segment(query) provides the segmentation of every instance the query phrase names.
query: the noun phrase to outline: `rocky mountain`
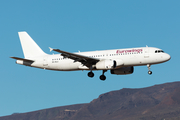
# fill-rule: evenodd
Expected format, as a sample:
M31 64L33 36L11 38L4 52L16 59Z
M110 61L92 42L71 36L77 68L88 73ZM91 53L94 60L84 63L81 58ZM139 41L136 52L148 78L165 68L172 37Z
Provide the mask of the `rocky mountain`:
M168 83L160 85L156 85L151 87L136 89L132 89L126 88L119 90L106 93L101 95L96 99L86 104L82 104L66 106L47 109L26 113L18 113L8 116L0 117L0 120L180 120L180 82L175 82L173 83Z

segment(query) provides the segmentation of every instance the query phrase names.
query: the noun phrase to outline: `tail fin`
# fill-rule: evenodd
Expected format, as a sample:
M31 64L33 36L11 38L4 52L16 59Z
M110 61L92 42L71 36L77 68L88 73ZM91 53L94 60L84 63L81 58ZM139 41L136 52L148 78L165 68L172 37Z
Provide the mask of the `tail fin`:
M39 56L45 55L47 54L43 52L43 51L35 42L28 34L27 32L18 32L20 40L24 55L25 58L31 58Z

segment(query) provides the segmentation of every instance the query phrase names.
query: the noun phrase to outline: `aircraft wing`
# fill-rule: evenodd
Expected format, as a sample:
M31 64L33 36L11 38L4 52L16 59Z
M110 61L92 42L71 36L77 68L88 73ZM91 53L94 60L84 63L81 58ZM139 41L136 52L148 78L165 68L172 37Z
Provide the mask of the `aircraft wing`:
M50 51L53 51L51 50L61 53L61 55L67 58L73 59L75 63L76 61L77 63L77 61L82 63L84 65L88 67L89 67L95 64L99 61L101 61L99 59L86 56L74 53L72 53L64 51L58 49L54 49L50 48Z

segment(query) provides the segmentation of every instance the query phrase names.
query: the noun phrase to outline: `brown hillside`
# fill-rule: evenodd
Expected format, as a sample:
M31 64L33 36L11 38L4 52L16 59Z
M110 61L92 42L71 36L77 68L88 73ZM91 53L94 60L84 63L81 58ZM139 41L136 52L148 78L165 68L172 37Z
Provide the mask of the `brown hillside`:
M121 120L164 120L162 119L169 120L180 120L180 94L179 96L180 90L180 82L175 82L173 83L168 83L160 85L157 85L150 87L138 89L129 89L125 88L120 90L109 92L101 95L96 99L87 104L74 105L54 108L37 111L28 113L17 114L3 117L0 117L0 120Z

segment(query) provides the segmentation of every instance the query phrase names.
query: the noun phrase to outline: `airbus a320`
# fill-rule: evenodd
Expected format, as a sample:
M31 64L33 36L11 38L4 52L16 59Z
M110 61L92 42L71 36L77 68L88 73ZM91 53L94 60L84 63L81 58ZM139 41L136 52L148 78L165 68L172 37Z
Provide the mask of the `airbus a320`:
M18 32L22 48L24 54L24 58L15 57L11 57L11 58L16 59L16 63L19 64L27 66L45 69L49 70L64 71L89 70L88 75L91 79L94 75L93 71L96 70L102 70L102 75L100 75L100 80L105 80L106 78L107 77L103 74L109 70L110 70L111 74L122 75L128 74L132 74L134 70L134 66L141 66L146 65L148 68L148 74L152 75L152 71L150 70L150 66L156 64L162 63L167 61L171 58L169 54L166 53L162 50L158 48L152 47L147 47L149 46L136 48L120 49L106 50L98 51L82 52L72 53L58 49L56 49L50 48L50 51L55 51L61 54L46 54L35 42L28 34L27 32Z

